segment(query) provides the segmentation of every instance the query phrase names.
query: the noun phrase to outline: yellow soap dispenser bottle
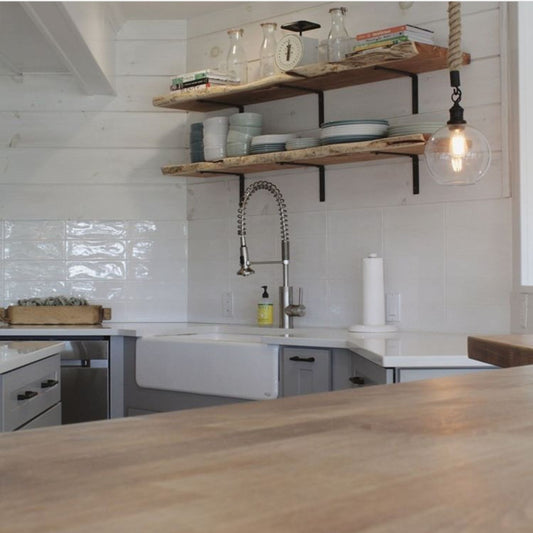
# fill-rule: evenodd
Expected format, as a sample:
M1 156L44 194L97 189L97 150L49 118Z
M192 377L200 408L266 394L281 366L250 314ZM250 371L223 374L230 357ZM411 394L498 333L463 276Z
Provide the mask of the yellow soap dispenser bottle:
M263 291L262 296L258 304L257 313L257 324L260 326L273 326L273 305L272 301L269 297L267 290L267 285L262 286Z

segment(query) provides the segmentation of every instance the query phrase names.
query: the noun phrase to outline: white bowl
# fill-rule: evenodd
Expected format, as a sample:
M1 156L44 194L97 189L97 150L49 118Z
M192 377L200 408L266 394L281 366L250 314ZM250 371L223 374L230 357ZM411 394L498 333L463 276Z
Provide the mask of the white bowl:
M223 146L204 146L204 157L206 161L214 161L222 159L226 156L226 149L225 145Z
M348 124L346 125L339 125L322 128L320 136L322 139L335 136L354 135L383 135L387 132L388 126L381 124Z
M237 113L230 116L229 121L230 125L250 126L261 127L262 123L262 115L258 113Z
M294 138L296 134L270 134L268 135L264 135L254 136L251 142L252 146L259 144L271 144L286 143L290 139Z
M204 129L205 127L222 126L226 126L226 128L229 124L229 118L225 116L221 116L223 117L211 117L203 121Z

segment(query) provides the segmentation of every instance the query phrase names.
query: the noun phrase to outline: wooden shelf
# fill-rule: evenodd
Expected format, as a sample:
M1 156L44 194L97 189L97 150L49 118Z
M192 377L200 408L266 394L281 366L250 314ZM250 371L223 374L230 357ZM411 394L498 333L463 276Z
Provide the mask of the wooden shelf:
M319 92L401 77L407 74L418 74L447 68L447 48L411 42L406 42L384 49L376 49L368 53L359 55L350 60L337 63L308 65L296 68L294 71L259 80L248 84L236 86L219 86L187 93L177 91L166 95L153 98L153 105L157 107L204 112L222 109L228 106L242 106L298 96L312 92ZM470 61L470 54L463 54L463 63L467 65Z
M341 164L373 160L402 155L419 155L423 153L428 135L416 134L404 136L384 138L370 141L336 144L297 150L226 158L220 161L170 165L162 167L163 175L198 177L210 177L228 174L243 174L276 171L282 168L295 168L313 165L320 166Z

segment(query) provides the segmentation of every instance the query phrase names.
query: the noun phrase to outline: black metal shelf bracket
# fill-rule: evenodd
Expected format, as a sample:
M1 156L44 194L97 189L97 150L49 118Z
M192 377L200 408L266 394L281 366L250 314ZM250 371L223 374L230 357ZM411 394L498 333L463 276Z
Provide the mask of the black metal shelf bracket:
M412 114L419 114L419 101L418 78L418 74L383 66L375 66L375 70L383 70L396 73L400 75L406 76L411 79L411 106ZM412 161L413 183L413 194L416 195L420 193L419 182L419 157L415 154L396 154L399 155L405 155L411 157Z
M244 195L245 189L245 175L241 173L228 172L220 171L198 171L199 173L204 174L226 175L235 176L239 176L239 205Z
M420 191L419 182L419 159L417 154L411 154L395 153L380 151L373 151L372 153L376 155L388 155L392 157L397 156L410 157L412 162L412 190L414 195L418 195Z
M224 102L212 100L211 99L209 100L199 99L198 102L208 104L212 104L226 107L230 107L237 108L240 114L244 112L244 107L243 105L235 104Z
M324 91L315 89L310 89L305 87L301 87L293 85L281 84L276 85L281 88L291 89L300 91L312 94L317 94L318 98L318 108L319 128L324 122L325 117L324 108Z
M288 165L286 166L292 165L296 167L313 167L319 169L319 202L325 202L325 165L319 165L310 163L292 162L278 162L279 165Z

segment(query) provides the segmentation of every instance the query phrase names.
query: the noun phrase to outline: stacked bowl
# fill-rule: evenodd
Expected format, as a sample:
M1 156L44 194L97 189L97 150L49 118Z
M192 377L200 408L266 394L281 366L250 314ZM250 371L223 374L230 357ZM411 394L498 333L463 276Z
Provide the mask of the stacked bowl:
M229 122L228 117L213 117L203 120L203 130L204 156L206 161L214 161L222 159L226 156L226 139L228 131Z
M386 137L389 124L386 120L377 119L371 120L344 120L326 123L321 125L320 143L323 145L364 141Z
M190 158L192 163L204 161L204 155L203 132L203 123L191 123L189 143L190 147Z
M257 113L237 113L229 117L229 128L227 136L226 150L227 156L238 156L247 155L250 151L251 141L253 137L261 134L262 128L262 115Z

